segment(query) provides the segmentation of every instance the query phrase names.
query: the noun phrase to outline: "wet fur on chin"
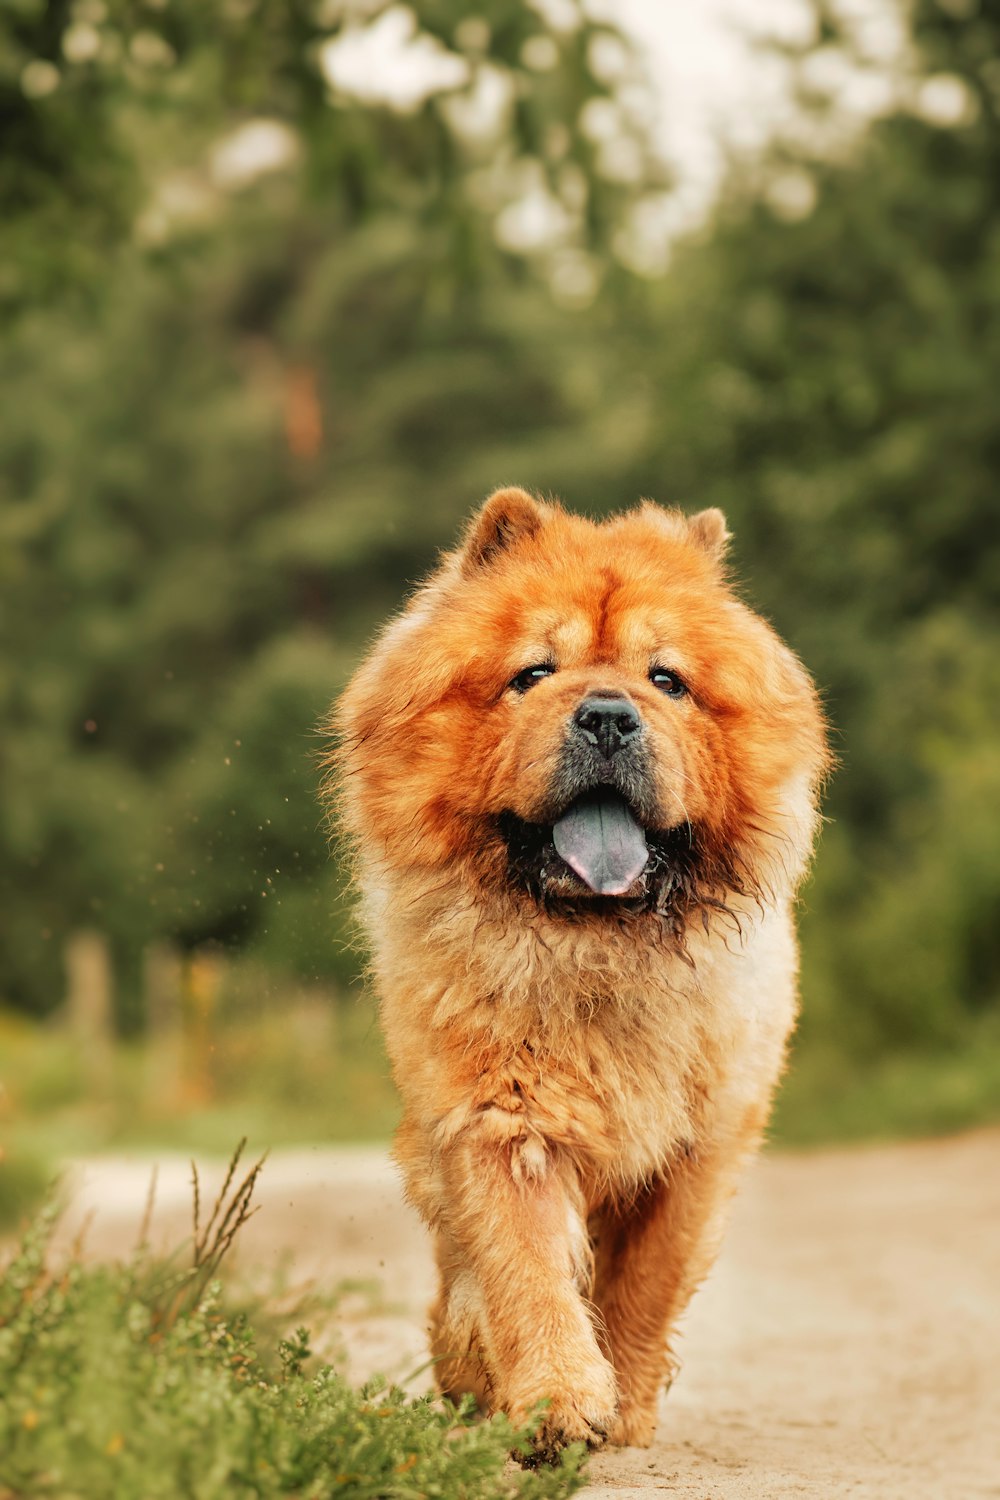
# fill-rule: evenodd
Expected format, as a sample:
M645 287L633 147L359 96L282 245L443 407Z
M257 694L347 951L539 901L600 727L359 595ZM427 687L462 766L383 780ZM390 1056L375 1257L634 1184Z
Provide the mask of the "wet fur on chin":
M410 1196L433 1231L441 1283L430 1330L442 1389L521 1417L540 1399L549 1402L538 1451L550 1455L565 1441L648 1443L655 1427L658 1393L673 1367L670 1330L715 1255L740 1165L760 1140L797 1008L792 898L809 861L816 820L816 790L828 764L822 716L807 673L772 631L731 593L724 574L725 521L715 510L690 518L647 505L598 526L517 490L502 490L472 519L464 540L381 635L337 708L329 792L351 841L386 1041L405 1111L395 1146ZM597 777L619 788L640 819L649 853L646 868L623 898L595 897L556 855L551 828L567 801ZM580 740L577 711L589 694L617 695L634 708L641 730L606 766ZM668 699L651 681L654 666L678 673L686 690ZM518 674L538 663L546 672L524 692Z
M620 923L651 917L635 940L658 943L669 942L678 956L686 957L685 936L693 920L699 920L706 934L712 918L728 917L733 931L740 932L740 913L733 898L750 898L761 911L767 895L761 876L750 868L735 850L702 848L698 829L687 826L647 833L648 862L634 893L624 897L595 897L579 890L579 881L566 882L548 825L527 823L507 813L499 820L499 830L507 851L506 880L551 915L571 923L601 920Z

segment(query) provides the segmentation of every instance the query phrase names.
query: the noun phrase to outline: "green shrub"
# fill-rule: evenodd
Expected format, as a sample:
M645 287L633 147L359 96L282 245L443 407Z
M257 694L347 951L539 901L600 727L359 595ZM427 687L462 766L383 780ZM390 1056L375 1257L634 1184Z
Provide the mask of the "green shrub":
M248 1316L226 1312L215 1271L246 1216L259 1164L233 1189L235 1158L225 1188L201 1229L196 1218L194 1264L185 1270L150 1263L141 1248L126 1265L85 1267L76 1257L57 1270L48 1265L54 1210L44 1212L16 1249L0 1283L0 1481L15 1494L50 1495L65 1500L157 1500L183 1496L201 1500L229 1497L439 1497L454 1500L516 1496L539 1500L569 1495L581 1486L582 1447L569 1448L557 1466L527 1472L509 1462L510 1449L530 1447L530 1430L516 1430L504 1419L476 1423L470 1411L430 1397L414 1398L378 1379L356 1391L330 1365L315 1366L305 1328L279 1343L277 1367L260 1355Z

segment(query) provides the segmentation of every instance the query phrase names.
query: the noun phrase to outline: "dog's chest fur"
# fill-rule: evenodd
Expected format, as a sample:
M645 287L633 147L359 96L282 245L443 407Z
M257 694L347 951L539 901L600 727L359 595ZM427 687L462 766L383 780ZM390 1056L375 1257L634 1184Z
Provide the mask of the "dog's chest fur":
M458 892L407 901L404 889L369 884L364 907L383 1004L383 1026L409 1121L440 1150L464 1131L511 1146L515 1170L530 1174L561 1158L570 1160L591 1204L610 1194L628 1194L683 1153L699 1150L723 1117L732 1130L759 1107L761 1072L776 1076L795 1014L793 933L788 909L745 913L741 934L721 926L693 936L686 959L653 940L639 923L612 927L545 919L526 924L503 905L491 910ZM746 1128L760 1129L756 1115Z

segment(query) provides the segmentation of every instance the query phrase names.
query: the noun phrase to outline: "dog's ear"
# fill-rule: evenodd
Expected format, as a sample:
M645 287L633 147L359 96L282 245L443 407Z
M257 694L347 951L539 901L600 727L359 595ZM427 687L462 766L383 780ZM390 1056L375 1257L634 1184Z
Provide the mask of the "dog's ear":
M688 517L677 508L666 509L651 501L644 501L639 509L639 514L671 539L690 542L717 564L721 563L730 537L723 512L717 508L709 508Z
M688 533L689 539L716 561L721 561L731 535L728 531L725 516L720 509L713 507L702 511L688 518Z
M462 571L469 576L489 564L521 540L536 534L545 523L548 508L519 487L505 487L493 492L469 525L460 555Z

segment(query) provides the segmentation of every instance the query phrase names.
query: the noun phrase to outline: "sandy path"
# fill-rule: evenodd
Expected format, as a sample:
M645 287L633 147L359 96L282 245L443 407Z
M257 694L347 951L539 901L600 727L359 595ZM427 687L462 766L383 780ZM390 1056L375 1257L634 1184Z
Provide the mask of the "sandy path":
M684 1500L778 1500L793 1496L886 1500L969 1500L1000 1495L1000 1133L988 1132L940 1143L765 1158L749 1174L722 1258L686 1319L681 1350L685 1368L664 1404L655 1448L600 1454L591 1462L590 1500L665 1492ZM294 1277L379 1279L384 1299L375 1309L349 1298L341 1328L355 1375L381 1369L400 1378L425 1359L421 1317L432 1283L424 1232L401 1200L394 1173L383 1152L317 1150L275 1154L260 1181L263 1210L247 1229L243 1260L266 1270L288 1261ZM134 1235L149 1173L148 1163L105 1160L77 1165L72 1220L96 1208L88 1243L94 1254L119 1253ZM158 1233L175 1241L189 1224L188 1167L177 1159L160 1165Z

